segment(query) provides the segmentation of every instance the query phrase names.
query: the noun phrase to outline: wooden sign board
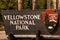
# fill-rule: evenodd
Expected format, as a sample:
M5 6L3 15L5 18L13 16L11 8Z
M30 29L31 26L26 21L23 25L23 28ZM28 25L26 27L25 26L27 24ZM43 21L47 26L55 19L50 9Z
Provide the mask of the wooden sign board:
M35 11L31 10L23 10L19 11L13 10L6 10L1 12L4 23L5 27L4 26L6 33L7 34L11 34L9 33L16 34L25 34L23 35L28 34L26 35L31 34L36 34L36 31L39 30L40 30L42 36L43 35L51 35L46 27L47 26L43 23L42 19L42 15L44 11L45 13L45 10L33 10ZM55 30L57 31L53 34L56 35L60 35L60 27L58 25L58 30Z

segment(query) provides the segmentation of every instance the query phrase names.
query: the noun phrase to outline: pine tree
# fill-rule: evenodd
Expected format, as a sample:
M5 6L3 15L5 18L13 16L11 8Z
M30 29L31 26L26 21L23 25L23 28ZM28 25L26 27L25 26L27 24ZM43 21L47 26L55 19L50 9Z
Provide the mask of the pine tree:
M12 9L17 9L17 0L0 0L0 10Z

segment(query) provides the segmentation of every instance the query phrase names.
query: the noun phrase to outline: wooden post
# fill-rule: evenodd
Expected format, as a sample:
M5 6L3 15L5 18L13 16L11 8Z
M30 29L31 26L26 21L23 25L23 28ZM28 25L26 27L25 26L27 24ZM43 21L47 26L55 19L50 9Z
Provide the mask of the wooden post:
M18 10L21 10L22 8L22 0L18 0Z
M40 30L37 30L36 35L36 40L40 40Z
M51 1L52 0L47 0L47 9L50 9L52 7L50 5Z
M36 8L36 0L32 0L32 6L33 4L32 9L33 10L37 9Z
M8 36L8 40L17 40L14 36L13 34L9 34Z

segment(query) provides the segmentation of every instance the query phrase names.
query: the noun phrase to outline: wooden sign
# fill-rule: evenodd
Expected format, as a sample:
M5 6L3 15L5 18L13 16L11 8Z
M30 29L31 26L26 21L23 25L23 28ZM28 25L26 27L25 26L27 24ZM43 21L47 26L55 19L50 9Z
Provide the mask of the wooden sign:
M2 17L3 18L4 24L6 26L4 27L6 32L6 34L10 34L11 32L12 34L19 34L20 35L24 34L24 35L35 35L37 30L40 30L41 33L41 35L51 35L51 34L54 34L54 35L60 35L60 27L59 26L60 23L58 23L59 21L58 21L59 19L58 19L58 15L59 13L57 13L58 11L56 12L54 10L47 10L46 12L45 10L35 10L33 11L33 10L21 10L21 11L16 11L16 10L5 10L5 11L1 11ZM51 24L46 23L49 21L49 23L52 23L53 24L53 26L55 26L55 27L53 27L53 28L51 27ZM55 26L55 24L58 24L58 26L57 25ZM45 14L47 14L46 16ZM53 23L52 21L54 21ZM53 29L51 30L51 28ZM49 20L47 21L47 20ZM48 18L47 17L48 17ZM46 19L47 18L47 19ZM50 25L50 26L49 25ZM54 28L54 29L53 28ZM54 31L55 30L55 31Z

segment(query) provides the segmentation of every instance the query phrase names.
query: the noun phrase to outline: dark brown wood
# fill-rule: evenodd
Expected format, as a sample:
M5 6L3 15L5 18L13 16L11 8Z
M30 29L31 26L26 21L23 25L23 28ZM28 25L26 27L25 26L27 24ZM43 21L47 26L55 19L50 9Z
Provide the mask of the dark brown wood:
M8 40L17 40L14 36L13 34L9 34L8 36Z
M42 20L42 16L41 15L42 15L42 12L45 12L45 10L21 10L21 11L17 11L17 10L5 10L5 11L1 11L2 16L4 23L5 26L4 26L7 35L9 35L11 33L15 35L16 34L16 35L20 35L23 34L23 35L31 35L32 33L34 35L36 34L36 40L44 40L46 37L42 37L43 35L48 35L48 36L52 34L48 31L48 29L46 28L45 24L44 25ZM16 15L22 15L22 18L24 15L30 15L30 16L33 15L32 18L34 15L40 15L41 20L40 19L38 20L36 19L34 20L35 22L34 23L35 23L35 25L28 25L28 26L30 30L16 30L16 25L12 25L10 23L11 20L14 21L14 20L11 19L11 20L5 19L4 15L6 15L6 18L8 15L13 16L14 15L16 16ZM55 29L55 31L53 32L54 34L53 35L56 35L59 36L60 35L60 27L59 27L60 25L59 24L60 24L60 21L59 22L58 26L57 26L57 29ZM59 14L60 15L60 10L56 10ZM29 20L28 19L25 19L25 20L28 20L28 21L33 19L29 19ZM49 38L51 39L51 38L53 38L53 37L50 38L50 37L47 39L48 40ZM21 24L18 24L18 25L21 25ZM23 21L24 19L22 19ZM36 32L36 30L38 31ZM21 19L18 19L21 20ZM40 35L42 35L40 36ZM60 20L60 19L59 19ZM16 21L16 20L15 21ZM33 36L32 36L33 37ZM35 38L35 37L34 38ZM57 38L58 39L58 38Z
M40 30L37 30L36 35L36 40L40 40Z

